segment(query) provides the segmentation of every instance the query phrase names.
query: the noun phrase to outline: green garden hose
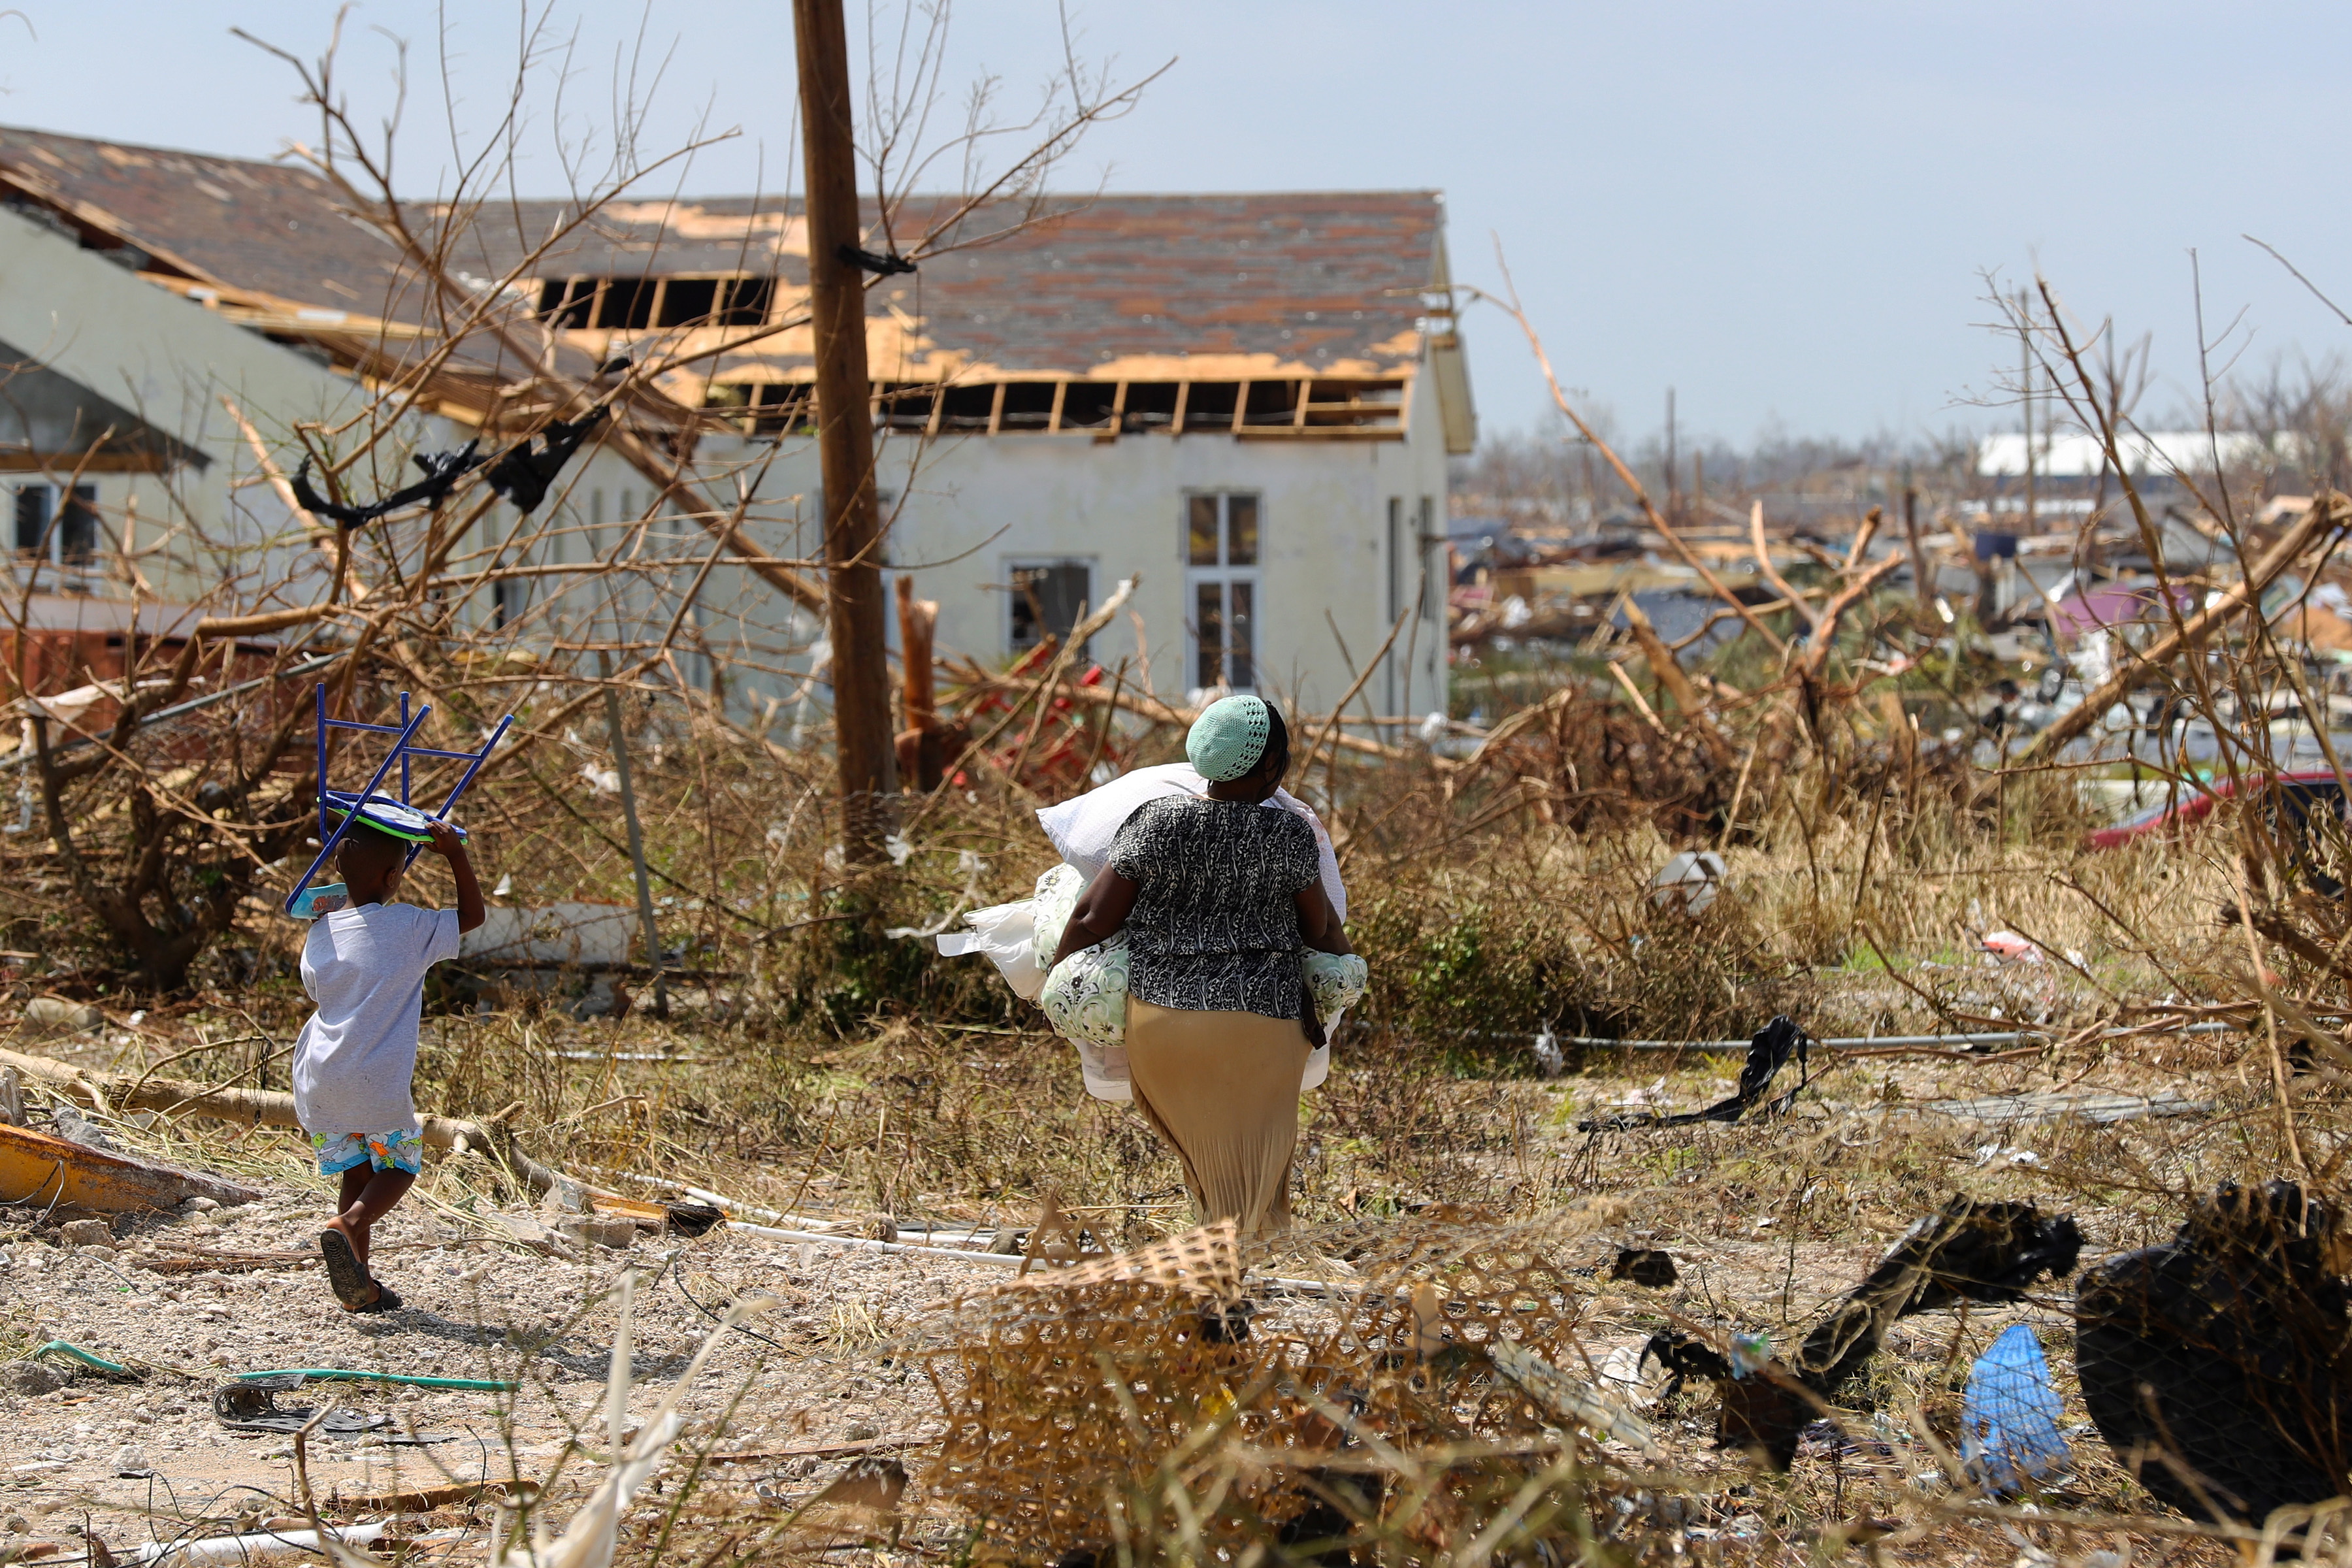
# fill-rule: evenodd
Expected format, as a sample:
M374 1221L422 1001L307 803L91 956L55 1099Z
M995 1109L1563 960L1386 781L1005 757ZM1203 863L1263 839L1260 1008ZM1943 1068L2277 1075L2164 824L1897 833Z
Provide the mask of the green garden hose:
M515 1382L415 1375L341 1369L286 1369L276 1371L239 1373L238 1381L294 1376L319 1381L372 1382L446 1390L481 1392L514 1392L520 1387ZM52 1347L65 1349L98 1365L106 1365L61 1342Z
M32 1353L36 1357L46 1356L53 1352L61 1353L100 1371L124 1376L137 1376L129 1367L104 1358L63 1340L53 1340L42 1345Z

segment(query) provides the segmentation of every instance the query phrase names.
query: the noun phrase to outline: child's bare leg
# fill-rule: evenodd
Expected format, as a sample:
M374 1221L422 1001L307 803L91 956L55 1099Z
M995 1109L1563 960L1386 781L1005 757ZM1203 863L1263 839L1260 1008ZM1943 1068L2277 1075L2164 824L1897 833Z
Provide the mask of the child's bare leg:
M341 1173L339 1193L339 1214L326 1227L342 1233L363 1268L368 1264L372 1226L390 1212L415 1182L416 1175L404 1171L376 1171L364 1164Z
M351 1243L355 1256L364 1264L367 1255L367 1241L364 1226L356 1230L345 1223L345 1217L358 1202L375 1173L364 1163L340 1173L336 1219L331 1222L328 1228L341 1230Z

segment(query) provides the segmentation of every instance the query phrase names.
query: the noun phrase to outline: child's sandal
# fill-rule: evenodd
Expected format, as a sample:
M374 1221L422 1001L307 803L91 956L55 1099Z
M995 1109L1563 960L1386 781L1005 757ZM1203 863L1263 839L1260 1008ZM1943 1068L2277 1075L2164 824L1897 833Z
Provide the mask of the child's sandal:
M400 1310L404 1304L402 1298L389 1287L377 1280L374 1285L377 1291L376 1298L364 1305L348 1309L357 1314L389 1312Z
M340 1231L330 1229L320 1233L320 1246L332 1290L340 1303L348 1310L366 1310L370 1304L368 1294L373 1283L366 1267L360 1261L348 1238Z

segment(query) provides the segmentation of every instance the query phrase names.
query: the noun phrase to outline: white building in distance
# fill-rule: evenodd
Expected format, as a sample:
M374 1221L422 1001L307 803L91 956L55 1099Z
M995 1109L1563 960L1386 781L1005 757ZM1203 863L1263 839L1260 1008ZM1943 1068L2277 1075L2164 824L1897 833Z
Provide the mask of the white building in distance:
M940 605L938 647L994 665L1015 658L1133 578L1129 614L1095 637L1091 658L1168 699L1223 686L1327 712L1386 643L1364 700L1391 718L1444 709L1446 677L1445 458L1475 444L1475 417L1446 271L1442 199L1433 192L1104 196L969 214L950 249L870 288L867 331L889 569ZM275 538L288 524L228 405L291 467L295 420L328 420L431 345L436 306L383 232L340 209L322 180L299 168L0 128L0 353L26 398L0 407L1 488L10 491L20 563L37 547L67 582L91 533L119 539L125 513L160 515L166 498ZM545 366L661 362L668 448L688 458L714 509L751 495L742 536L773 560L806 563L820 555L818 479L803 226L795 201L751 198L613 202L547 245L578 213L533 201L486 210L453 241L457 277L483 290L504 279L515 325L499 353L472 347L446 373L454 392L420 414L418 445L455 444ZM617 614L637 627L670 622L714 546L707 527L605 448L567 469L539 566L637 551L646 563L625 592L575 590L560 572L487 589L477 622L524 643L583 640ZM806 696L822 617L722 549L692 603L678 678L750 719ZM191 598L208 584L95 580L68 584L89 601ZM893 216L897 234L923 231L920 199Z

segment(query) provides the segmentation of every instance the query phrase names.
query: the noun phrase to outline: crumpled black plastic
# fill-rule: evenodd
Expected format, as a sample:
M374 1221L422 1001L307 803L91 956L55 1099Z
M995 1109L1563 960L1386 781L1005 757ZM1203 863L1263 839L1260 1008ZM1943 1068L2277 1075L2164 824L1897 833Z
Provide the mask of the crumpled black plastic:
M2258 1524L2281 1505L2317 1503L2343 1494L2352 1458L2346 1377L2352 1365L2352 1287L2334 1270L2341 1217L2331 1205L2280 1180L2252 1190L2226 1183L2195 1209L2170 1244L2115 1256L2084 1273L2076 1293L2076 1363L2084 1405L2103 1437L2150 1493L2193 1517Z
M893 251L887 254L877 254L845 241L835 247L835 258L844 264L880 276L912 274L918 270L917 263Z
M454 452L415 454L411 459L425 477L368 505L334 503L319 493L310 481L311 460L307 455L292 478L290 488L297 504L316 516L331 520L349 530L413 506L437 509L464 475L487 464L486 482L523 513L530 513L541 504L555 478L609 411L600 403L576 420L552 422L541 430L537 447L529 437L492 459L480 456L478 439Z
M1645 1111L1629 1112L1578 1121L1579 1131L1612 1131L1686 1125L1706 1121L1735 1123L1753 1106L1793 1053L1801 1067L1801 1083L1763 1108L1765 1115L1784 1115L1810 1079L1810 1037L1786 1016L1777 1016L1754 1035L1733 1096L1702 1110L1665 1116Z
M478 439L454 452L414 454L412 460L426 476L421 480L394 491L373 504L359 506L328 501L309 482L311 459L306 456L292 479L290 487L297 503L313 515L331 520L345 529L357 527L388 514L417 504L437 509L459 479L484 461L478 456Z
M550 423L541 433L541 444L536 450L528 437L492 461L485 476L488 484L522 512L530 513L541 503L555 478L591 432L604 420L608 409L599 403L575 421Z

